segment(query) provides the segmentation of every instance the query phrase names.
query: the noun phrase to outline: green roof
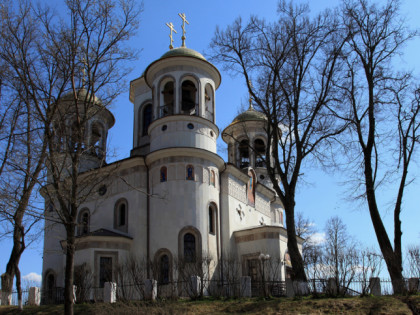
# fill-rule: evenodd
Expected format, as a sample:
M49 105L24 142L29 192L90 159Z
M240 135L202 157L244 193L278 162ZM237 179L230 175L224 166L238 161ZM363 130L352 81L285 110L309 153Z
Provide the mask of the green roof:
M258 111L251 107L251 108L235 117L235 118L232 122L232 124L239 122L250 121L266 121L267 119L266 115L263 113Z
M163 55L162 55L161 59L171 57L180 56L184 56L197 58L202 60L206 60L203 55L196 51L195 50L184 47L179 47L170 50Z

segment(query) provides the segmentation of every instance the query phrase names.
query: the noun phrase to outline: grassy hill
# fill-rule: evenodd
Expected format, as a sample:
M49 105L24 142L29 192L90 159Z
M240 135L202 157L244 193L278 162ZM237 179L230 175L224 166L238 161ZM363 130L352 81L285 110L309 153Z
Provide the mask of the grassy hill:
M162 314L180 314L184 315L197 314L278 314L420 314L420 295L405 297L394 297L390 296L382 297L328 298L317 299L311 298L294 299L286 298L276 298L267 300L259 299L215 300L208 299L196 301L183 300L177 301L135 302L120 302L113 304L98 303L94 304L75 304L75 314L145 314L149 315ZM0 314L63 314L63 305L49 305L37 307L25 306L23 312L19 312L16 306L0 306Z

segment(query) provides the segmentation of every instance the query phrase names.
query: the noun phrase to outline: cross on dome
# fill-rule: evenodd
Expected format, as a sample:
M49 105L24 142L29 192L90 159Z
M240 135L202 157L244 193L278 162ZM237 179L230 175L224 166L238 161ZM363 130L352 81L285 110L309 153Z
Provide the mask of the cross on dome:
M174 40L173 41L173 36L172 32L178 33L177 32L174 28L174 26L172 22L169 23L166 23L166 24L170 29L170 36L169 34L170 39L170 43L169 48L172 49L173 49L173 45L172 44Z
M182 47L186 47L185 44L185 38L186 40L185 33L186 33L185 28L185 24L186 22L189 26L189 22L186 20L186 16L185 13L178 13L178 14L181 18L183 20L182 25L183 34L181 38L182 40Z

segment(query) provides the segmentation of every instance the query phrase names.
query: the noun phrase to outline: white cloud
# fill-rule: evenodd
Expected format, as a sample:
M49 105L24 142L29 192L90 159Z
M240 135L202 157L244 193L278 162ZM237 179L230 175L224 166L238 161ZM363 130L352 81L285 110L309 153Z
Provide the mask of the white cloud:
M318 245L323 244L326 240L325 232L324 234L323 232L321 233L318 232L313 234L309 237L308 242L314 245Z
M41 284L42 280L42 276L41 275L34 272L32 272L22 277L23 280L29 282L33 282Z

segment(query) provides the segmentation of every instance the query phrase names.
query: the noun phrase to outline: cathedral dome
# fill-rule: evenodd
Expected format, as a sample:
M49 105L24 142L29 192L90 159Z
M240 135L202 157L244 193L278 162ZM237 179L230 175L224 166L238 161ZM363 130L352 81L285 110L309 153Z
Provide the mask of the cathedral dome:
M179 47L170 50L165 53L161 58L162 59L170 57L176 57L180 56L183 57L192 57L207 61L206 60L205 57L200 53L192 49L185 47Z

